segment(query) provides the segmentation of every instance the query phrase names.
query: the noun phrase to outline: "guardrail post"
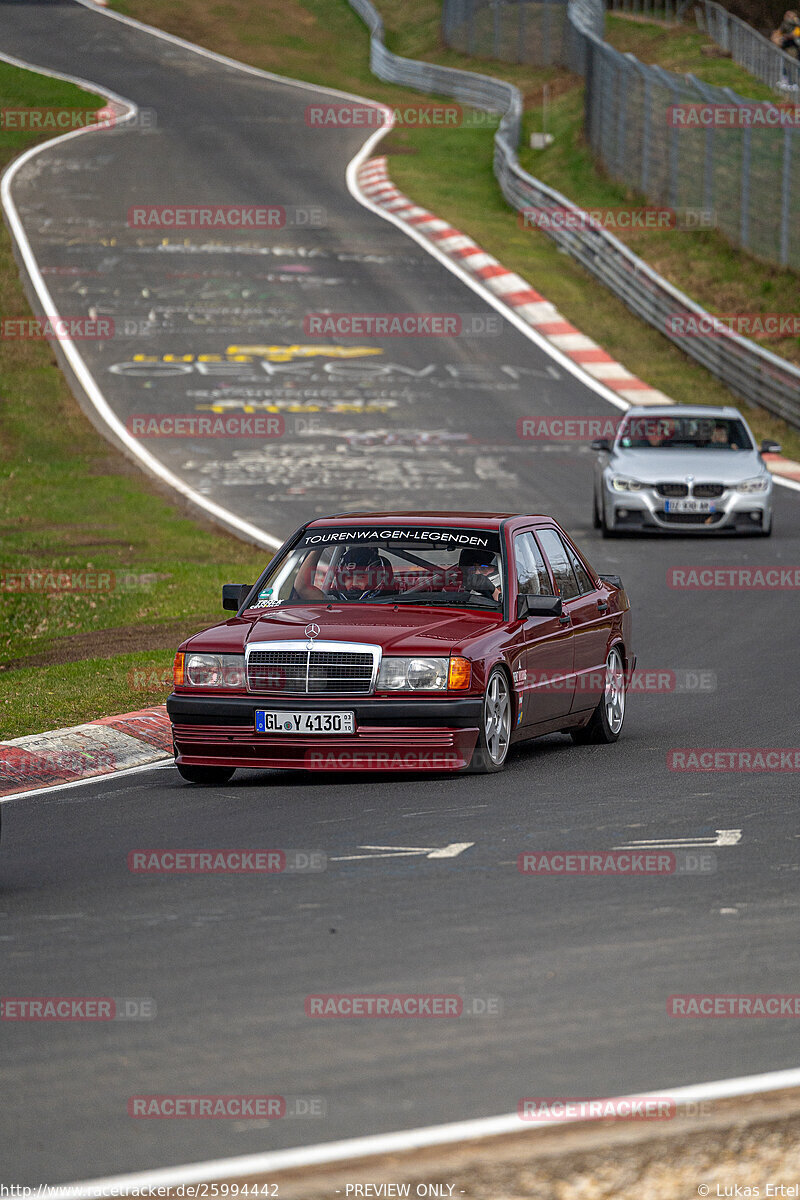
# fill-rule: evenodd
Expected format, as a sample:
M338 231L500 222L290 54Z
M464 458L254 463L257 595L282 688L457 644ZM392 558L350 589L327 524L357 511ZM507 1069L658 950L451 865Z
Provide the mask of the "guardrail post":
M651 102L651 83L649 74L646 69L642 69L643 87L643 118L642 133L640 191L647 197L649 184L650 148Z
M742 158L740 212L740 242L743 248L749 248L750 187L751 153L751 130L748 126L742 133Z
M791 173L792 139L793 130L787 125L783 132L782 184L781 193L780 264L785 267L789 264L790 228Z

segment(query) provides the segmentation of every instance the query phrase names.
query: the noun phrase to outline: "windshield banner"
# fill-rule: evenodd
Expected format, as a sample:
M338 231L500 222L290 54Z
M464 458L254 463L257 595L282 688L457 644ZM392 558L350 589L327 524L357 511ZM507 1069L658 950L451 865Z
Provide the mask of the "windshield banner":
M345 529L312 528L307 531L301 542L301 546L325 546L331 544L352 544L382 542L398 542L447 548L473 547L494 552L500 547L497 533L481 530L391 526L376 526Z

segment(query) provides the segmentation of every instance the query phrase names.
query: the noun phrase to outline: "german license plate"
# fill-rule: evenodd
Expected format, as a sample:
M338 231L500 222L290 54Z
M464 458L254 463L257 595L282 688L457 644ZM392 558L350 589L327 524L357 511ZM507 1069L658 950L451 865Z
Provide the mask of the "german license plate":
M669 513L696 514L709 514L716 512L716 506L711 502L707 500L683 499L665 501L665 512Z
M354 711L318 711L258 710L255 714L255 731L261 733L277 733L284 734L317 735L351 734L355 732Z

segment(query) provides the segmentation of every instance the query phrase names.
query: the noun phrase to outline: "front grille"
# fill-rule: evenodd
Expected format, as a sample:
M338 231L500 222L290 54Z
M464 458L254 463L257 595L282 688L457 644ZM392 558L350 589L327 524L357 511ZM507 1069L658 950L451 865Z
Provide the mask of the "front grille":
M659 520L669 524L678 525L706 526L716 524L724 519L725 513L723 512L709 514L697 513L693 514L663 513L659 512L657 515Z
M250 654L248 662L248 688L253 691L264 692L306 692L306 672L308 656L308 651L255 651Z
M656 485L656 491L659 496L669 498L678 498L688 496L688 485L684 483L663 482Z
M693 496L699 498L718 498L723 494L724 486L720 484L708 483L702 483L693 485Z
M248 657L248 687L250 691L262 693L339 694L361 694L369 692L372 681L374 659L372 652L357 652L314 650L266 650L253 650Z

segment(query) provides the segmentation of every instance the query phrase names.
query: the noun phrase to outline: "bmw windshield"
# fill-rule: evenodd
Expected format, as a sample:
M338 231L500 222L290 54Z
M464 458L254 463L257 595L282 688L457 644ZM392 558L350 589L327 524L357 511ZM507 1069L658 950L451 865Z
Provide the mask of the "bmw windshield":
M426 527L371 528L334 527L309 527L288 556L276 564L261 584L251 607L268 608L297 603L427 604L500 610L502 601L501 546L496 531Z
M646 417L636 416L628 419L621 427L618 444L619 449L639 449L678 450L695 449L729 451L753 451L755 447L742 421L734 418L681 416L677 417Z

